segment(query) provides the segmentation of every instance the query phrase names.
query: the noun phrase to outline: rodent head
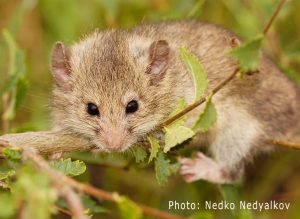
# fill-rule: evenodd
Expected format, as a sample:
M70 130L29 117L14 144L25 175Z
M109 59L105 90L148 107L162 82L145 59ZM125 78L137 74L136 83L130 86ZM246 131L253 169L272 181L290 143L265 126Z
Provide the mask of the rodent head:
M53 93L53 111L56 122L62 128L90 139L100 150L109 152L114 151L124 151L159 125L170 112L174 98L172 89L173 85L167 69L170 62L170 49L168 43L163 40L145 41L144 45L137 45L135 40L123 32L113 31L106 32L96 32L70 48L66 48L60 41L55 44L52 53L52 73L56 83L56 88Z

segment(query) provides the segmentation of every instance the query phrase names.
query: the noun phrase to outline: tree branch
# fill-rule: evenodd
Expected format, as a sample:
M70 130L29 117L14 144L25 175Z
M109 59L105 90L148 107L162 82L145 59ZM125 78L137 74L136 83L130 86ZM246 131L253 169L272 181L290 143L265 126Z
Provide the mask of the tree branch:
M290 141L280 140L267 140L266 143L269 144L278 146L287 148L292 149L300 150L300 143L295 143Z
M162 128L172 123L173 122L186 114L191 111L205 102L210 94L207 94L207 95L199 99L199 100L192 104L187 107L183 110L167 120L163 123L161 124L160 128ZM214 95L215 94L231 81L237 74L240 70L239 68L236 68L229 76L222 81L213 89L211 93Z
M37 150L41 154L50 154L56 152L69 152L90 150L95 147L88 141L78 136L63 132L63 131L43 131L41 132L29 132L13 134L7 134L0 137L0 144L4 145L8 145L12 147L18 147L22 148L25 146L29 146Z
M60 196L61 196L65 199L69 206L71 211L72 217L76 218L77 219L88 219L89 217L84 213L85 209L84 208L81 200L77 194L75 193L71 187L67 185L62 188L57 188L59 192Z
M72 213L68 210L57 206L55 206L56 209L64 214L69 216L72 217Z
M282 8L286 2L286 0L281 0L276 8L276 9L273 13L271 17L267 23L263 31L263 34L266 35L273 23L275 19L278 15Z
M71 186L65 183L62 177L65 177L65 175L51 168L46 160L44 160L41 156L37 154L36 149L34 149L30 147L21 147L22 153L22 158L25 160L29 160L33 162L35 166L43 172L44 172L49 176L52 183L54 187L58 192L58 193L61 197L65 199L69 206L73 217L77 219L88 219L88 217L84 212L84 208L81 200L77 194L76 194Z
M199 100L194 103L190 105L186 108L172 117L165 121L160 127L161 128L170 124L176 120L183 116L192 110L204 103L208 97L209 94L208 94L204 97L200 98L200 100ZM273 23L275 19L278 15L284 4L285 4L286 0L281 0L278 5L276 9L269 20L264 28L263 33L265 35L266 35ZM222 88L230 82L240 70L240 68L236 68L229 76L222 81L212 90L212 94L214 95L216 93ZM233 44L232 47L238 46L238 43L237 45ZM231 39L234 40L234 39L235 38Z
M22 151L23 158L30 160L41 170L49 175L51 179L53 179L54 183L59 183L58 187L62 188L61 185L67 186L67 188L72 188L90 195L102 201L104 200L108 201L117 202L112 193L96 188L88 184L81 183L53 169L49 166L47 161L43 159L40 155L37 154L35 149L25 146L26 147L21 147ZM153 208L147 206L139 203L135 202L137 206L139 206L144 213L159 219L185 219L187 218L175 215ZM72 201L72 207L78 206L78 202L74 204L74 197L68 197L67 201ZM75 211L76 209L71 210L75 217L78 212ZM70 191L66 193L70 195ZM60 179L59 181L56 179ZM82 218L84 217L79 217Z

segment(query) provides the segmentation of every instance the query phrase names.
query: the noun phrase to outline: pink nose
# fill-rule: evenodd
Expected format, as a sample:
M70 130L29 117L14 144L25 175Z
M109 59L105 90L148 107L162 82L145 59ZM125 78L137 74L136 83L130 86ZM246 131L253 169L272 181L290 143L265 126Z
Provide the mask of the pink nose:
M124 143L124 137L122 133L118 131L113 130L115 131L110 131L105 133L103 137L104 142L108 148L109 149L115 151L117 151L121 149Z

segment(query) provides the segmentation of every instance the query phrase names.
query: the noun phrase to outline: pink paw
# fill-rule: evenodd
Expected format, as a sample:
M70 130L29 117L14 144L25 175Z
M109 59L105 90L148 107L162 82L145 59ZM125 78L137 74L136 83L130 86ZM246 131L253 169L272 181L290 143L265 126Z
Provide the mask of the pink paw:
M224 177L224 172L222 168L212 159L206 156L202 153L198 151L196 158L192 159L188 158L183 158L179 161L181 164L180 174L183 175L184 180L189 183L192 182L202 179L205 180L215 183L224 183L228 180Z

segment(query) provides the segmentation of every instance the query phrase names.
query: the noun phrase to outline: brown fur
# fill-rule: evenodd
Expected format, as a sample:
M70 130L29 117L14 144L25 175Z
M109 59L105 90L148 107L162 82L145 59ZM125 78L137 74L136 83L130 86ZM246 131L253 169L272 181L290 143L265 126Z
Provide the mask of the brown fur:
M71 47L70 65L71 71L70 77L73 88L70 92L57 87L53 93L53 112L56 126L81 135L91 140L102 150L107 150L103 141L103 131L107 125L122 130L126 138L123 149L127 148L151 131L166 118L180 97L185 97L189 103L193 100L193 84L190 74L180 60L179 48L183 47L198 57L207 72L210 82L209 89L215 86L237 67L236 61L228 55L234 35L225 29L206 23L195 21L184 21L182 22L169 22L157 24L145 24L130 30L114 30L96 31ZM300 98L295 85L286 78L271 61L264 57L260 66L260 72L242 79L236 78L219 92L213 99L218 111L219 120L206 136L212 147L212 155L224 166L232 169L240 167L240 163L247 159L258 145L262 146L261 139L272 138L287 134L299 126L300 106ZM167 41L170 51L162 50L162 54L168 54L167 70L158 77L146 73L152 60L149 50L153 42L163 42L159 40ZM127 116L123 113L126 105L134 97L140 104L139 110L134 114ZM99 106L100 118L93 118L86 113L85 107L88 102L93 102Z

